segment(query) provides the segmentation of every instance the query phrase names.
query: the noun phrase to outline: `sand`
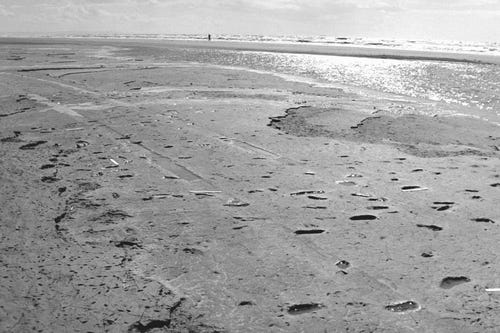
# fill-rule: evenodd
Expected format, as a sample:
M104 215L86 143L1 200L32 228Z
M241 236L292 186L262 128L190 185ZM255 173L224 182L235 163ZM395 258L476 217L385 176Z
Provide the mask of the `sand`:
M498 126L464 117L425 117L404 113L397 118L387 110L429 108L422 102L368 97L339 89L289 81L273 75L211 66L181 63L158 64L154 55L177 45L152 43L147 48L110 41L17 41L13 45L4 40L0 47L0 197L2 281L0 309L0 331L16 332L495 332L500 325L497 309L500 301L498 249L500 214L498 203L500 186Z

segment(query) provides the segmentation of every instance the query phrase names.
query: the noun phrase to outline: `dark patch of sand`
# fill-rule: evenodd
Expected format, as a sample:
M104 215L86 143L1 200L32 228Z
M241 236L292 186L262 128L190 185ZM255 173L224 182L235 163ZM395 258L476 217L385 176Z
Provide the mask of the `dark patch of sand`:
M385 115L377 116L367 116L363 113L350 110L330 108L299 107L286 110L286 116L272 117L269 125L286 133L298 136L325 137L349 140L357 142L380 143L393 144L403 151L421 157L438 157L468 155L490 156L499 154L497 147L500 143L499 127L495 125L478 119L461 117L432 117L412 114L395 117Z

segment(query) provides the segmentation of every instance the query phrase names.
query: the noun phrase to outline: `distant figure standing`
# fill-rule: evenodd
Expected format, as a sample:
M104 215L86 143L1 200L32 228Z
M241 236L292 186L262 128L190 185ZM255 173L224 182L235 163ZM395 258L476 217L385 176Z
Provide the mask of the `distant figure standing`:
M211 41L211 34L208 34L208 41Z

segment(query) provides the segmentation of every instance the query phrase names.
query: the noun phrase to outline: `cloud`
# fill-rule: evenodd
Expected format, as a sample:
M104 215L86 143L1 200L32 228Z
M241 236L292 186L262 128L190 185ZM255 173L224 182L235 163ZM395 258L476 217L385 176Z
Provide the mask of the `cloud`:
M0 0L0 30L7 31L27 29L33 31L60 31L64 30L93 31L180 33L193 33L209 31L216 33L303 34L338 34L363 36L379 34L386 36L394 35L403 36L406 30L410 36L433 29L439 35L440 27L451 32L455 31L457 36L470 30L484 31L484 26L488 25L490 31L500 31L500 0L301 0L35 0Z
M10 10L6 7L5 6L0 4L0 18L1 16L6 17L12 17L14 16L14 12Z

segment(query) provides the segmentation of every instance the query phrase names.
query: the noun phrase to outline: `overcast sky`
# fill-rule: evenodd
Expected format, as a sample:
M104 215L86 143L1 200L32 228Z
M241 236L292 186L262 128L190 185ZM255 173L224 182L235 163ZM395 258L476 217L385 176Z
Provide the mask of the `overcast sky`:
M491 41L500 42L500 0L226 0L0 0L0 33L13 32L85 32L161 33L264 34L275 35L318 35L386 38Z

